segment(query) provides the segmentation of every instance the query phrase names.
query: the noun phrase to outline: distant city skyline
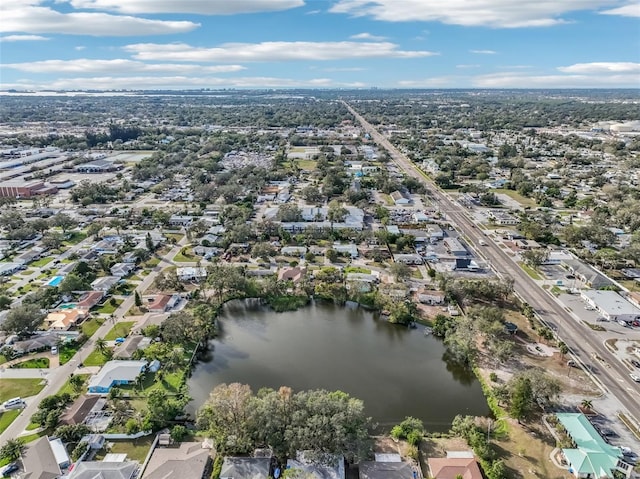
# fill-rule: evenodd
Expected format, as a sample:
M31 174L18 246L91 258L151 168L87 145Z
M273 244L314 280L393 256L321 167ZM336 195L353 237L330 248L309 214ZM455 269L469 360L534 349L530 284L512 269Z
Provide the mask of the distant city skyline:
M37 90L81 90L241 88L640 88L640 2L628 0L544 0L528 3L504 0L208 0L15 0L0 5L0 89Z

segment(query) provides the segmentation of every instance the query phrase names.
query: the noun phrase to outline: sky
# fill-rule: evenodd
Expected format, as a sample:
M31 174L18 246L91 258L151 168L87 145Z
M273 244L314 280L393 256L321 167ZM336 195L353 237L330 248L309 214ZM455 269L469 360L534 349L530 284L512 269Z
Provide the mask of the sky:
M82 90L268 88L640 88L640 3L636 0L523 0L5 0L0 3L0 89L37 90Z

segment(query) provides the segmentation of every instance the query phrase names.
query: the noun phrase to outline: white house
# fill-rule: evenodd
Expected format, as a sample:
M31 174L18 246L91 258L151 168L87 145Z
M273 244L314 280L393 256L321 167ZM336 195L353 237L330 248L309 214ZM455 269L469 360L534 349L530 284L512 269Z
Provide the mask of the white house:
M598 310L603 316L611 321L624 321L629 322L635 320L640 319L640 309L614 291L604 290L583 290L580 296L590 305Z
M180 281L199 281L205 279L207 276L207 272L206 268L200 267L179 267L176 269L176 273Z

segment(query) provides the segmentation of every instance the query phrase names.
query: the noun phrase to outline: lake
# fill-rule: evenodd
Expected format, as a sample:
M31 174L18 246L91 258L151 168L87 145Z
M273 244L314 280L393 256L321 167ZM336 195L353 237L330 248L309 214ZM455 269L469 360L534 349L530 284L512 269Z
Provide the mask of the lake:
M341 390L364 401L367 412L383 428L398 423L406 416L421 418L430 431L446 431L456 414L487 415L489 411L480 386L473 373L447 359L446 349L439 339L425 335L423 329L408 329L378 318L376 314L357 307L344 307L318 302L294 312L277 313L255 300L227 302L219 317L219 336L211 342L211 350L206 358L195 367L189 385L194 408L200 407L217 384L237 382L249 384L255 392L262 387L278 388L285 385L297 390L314 389Z

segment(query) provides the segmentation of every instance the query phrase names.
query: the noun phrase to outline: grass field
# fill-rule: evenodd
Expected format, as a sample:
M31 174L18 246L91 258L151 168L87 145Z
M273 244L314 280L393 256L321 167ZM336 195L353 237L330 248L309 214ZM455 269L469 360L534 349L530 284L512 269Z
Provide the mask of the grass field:
M143 266L148 268L152 268L156 266L160 263L160 259L156 257L152 257L143 263Z
M70 237L70 238L63 242L64 245L68 246L72 246L77 244L86 239L87 235L85 232L73 232Z
M124 301L121 299L115 299L114 304L111 303L111 300L106 301L103 306L102 306L96 310L94 310L98 313L103 314L110 314L114 313L117 308Z
M296 160L295 162L300 169L305 170L311 171L316 169L317 165L317 161L311 160Z
M105 319L95 317L90 319L83 322L81 326L82 333L86 336L91 337L98 330L100 326L104 323Z
M72 397L76 397L80 394L79 393L75 391L71 385L70 381L70 377L56 394L60 394L67 393L71 395ZM88 378L92 375L88 374L80 374L82 375L77 375L75 376L80 376L83 380L83 385L87 382Z
M31 263L30 266L35 267L43 267L50 263L50 262L54 260L54 258L52 257L45 257Z
M197 262L199 258L193 254L192 248L188 247L183 249L178 252L178 254L172 259L176 262ZM183 251L184 249L185 253L183 255Z
M543 278L535 269L528 265L522 262L518 262L519 265L532 279L537 280L542 280Z
M77 352L80 349L81 345L74 343L68 343L60 346L58 356L59 354L59 359L60 365L65 364L70 361Z
M4 432L11 423L17 418L21 411L20 409L14 409L0 414L0 433Z
M36 395L43 389L44 385L42 378L18 379L10 379L4 378L0 380L0 402L3 402L15 397L19 397L24 398Z
M19 363L12 366L12 368L23 369L21 368L28 369L36 369L49 368L50 364L50 360L47 358L33 358Z
M96 348L85 360L83 364L86 366L101 366L105 364L111 358L104 355Z
M136 322L130 321L120 322L115 325L106 335L104 339L108 341L112 341L120 337L126 337L135 323Z
M519 203L524 206L535 207L537 203L533 199L522 196L517 191L505 189L495 189L491 190L496 194L504 194L508 196Z

